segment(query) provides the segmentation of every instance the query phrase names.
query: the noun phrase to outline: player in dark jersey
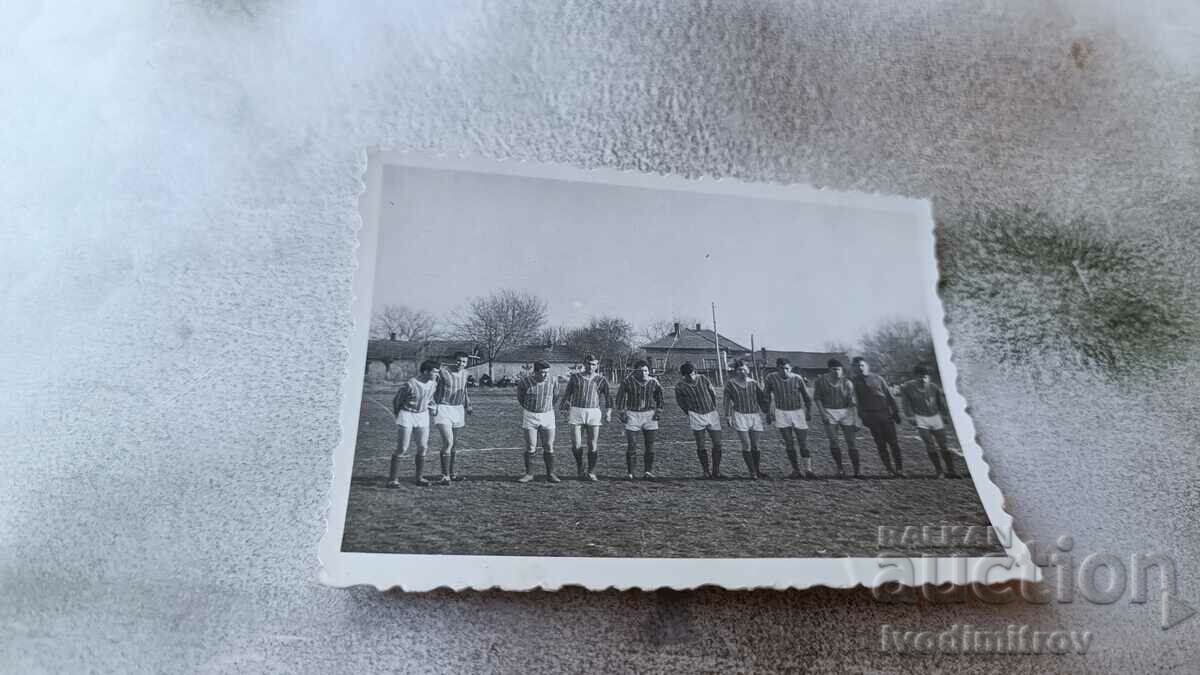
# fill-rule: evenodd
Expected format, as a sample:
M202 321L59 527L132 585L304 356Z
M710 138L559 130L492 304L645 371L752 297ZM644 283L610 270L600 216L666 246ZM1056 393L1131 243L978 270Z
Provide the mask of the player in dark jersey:
M785 445L787 457L793 470L789 478L814 477L811 458L807 445L808 423L811 419L812 402L803 378L798 373L793 373L790 361L780 357L776 362L776 371L767 375L763 384L768 401L773 402L773 407L768 407L767 422L773 423L780 432ZM797 454L797 445L806 467L802 473Z
M900 398L904 414L910 423L915 426L927 450L927 454L939 477L956 478L960 477L955 468L952 454L948 446L944 420L950 416L943 390L932 379L928 367L919 364L914 372L916 378L902 384Z
M654 448L663 402L663 390L657 379L650 376L648 364L644 361L638 361L633 364L633 373L624 379L618 390L615 405L624 424L627 443L626 457L627 465L627 477L632 481L635 473L636 449L636 439L639 431L643 437L644 447L643 459L644 467L643 478L654 480L653 465L655 457Z

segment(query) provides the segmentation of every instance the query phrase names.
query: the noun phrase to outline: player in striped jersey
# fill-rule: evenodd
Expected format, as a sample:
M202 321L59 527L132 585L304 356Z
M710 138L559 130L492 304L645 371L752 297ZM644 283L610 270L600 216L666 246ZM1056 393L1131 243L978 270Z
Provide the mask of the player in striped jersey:
M855 478L863 478L860 469L860 460L856 445L856 438L858 427L857 402L853 383L845 376L843 364L837 359L831 359L826 363L830 371L815 380L813 396L819 415L823 421L831 452L836 464L839 477L845 476L840 450L838 446L837 431L839 427L845 439Z
M803 378L798 374L792 372L792 365L788 359L779 357L776 361L776 371L766 377L764 383L765 393L769 403L773 401L773 407L768 406L767 421L774 424L780 432L785 445L787 457L793 469L789 478L814 477L811 458L807 445L808 422L811 418L812 401ZM799 456L804 459L805 469L801 472L797 454L797 445L799 449Z
M643 436L644 446L644 478L653 480L654 445L663 403L663 390L658 380L650 376L648 364L642 360L633 363L633 373L624 379L619 387L615 405L625 426L627 472L627 476L631 481L634 477L636 457L636 438L639 430Z
M727 380L724 390L724 405L727 422L737 431L742 447L742 457L753 479L768 477L760 468L760 454L758 443L764 428L761 410L765 408L764 393L760 384L749 376L750 368L746 362L738 360L733 363L733 375Z
M690 362L685 362L680 367L681 380L675 386L676 401L687 417L696 442L697 454L705 478L721 479L720 466L722 455L722 439L720 416L717 410L715 390L710 380L702 374L696 374L694 365ZM710 471L708 452L706 448L706 431L712 442L712 459Z
M415 483L419 486L427 486L431 483L423 477L424 460L428 445L430 412L435 409L434 397L436 385L434 370L439 366L435 361L426 360L420 364L418 375L401 384L393 398L393 408L398 429L398 437L396 449L391 458L389 478L387 485L390 489L400 487L398 476L401 457L407 452L415 434L418 448L415 457Z
M568 419L573 431L573 452L580 480L598 481L595 471L598 458L598 448L599 428L603 422L611 422L612 406L609 383L606 378L598 372L599 359L591 354L586 354L583 360L583 373L571 373L560 407L568 412ZM587 465L585 474L583 458L584 437L586 433ZM603 401L603 414L601 407Z
M442 474L441 483L446 484L463 478L454 473L455 461L455 430L465 427L465 416L473 413L468 390L466 386L469 357L465 352L457 352L454 356L455 362L451 367L438 369L438 382L435 392L436 413L432 417L432 424L438 428L444 444L440 453Z
M558 390L557 379L549 376L549 364L543 361L538 361L533 364L533 372L519 380L517 386L518 401L523 411L522 418L522 427L525 439L526 451L524 455L524 463L525 473L517 482L526 483L534 479L532 466L539 440L543 446L543 457L548 481L554 483L560 482L554 471L554 445L556 428L555 407Z

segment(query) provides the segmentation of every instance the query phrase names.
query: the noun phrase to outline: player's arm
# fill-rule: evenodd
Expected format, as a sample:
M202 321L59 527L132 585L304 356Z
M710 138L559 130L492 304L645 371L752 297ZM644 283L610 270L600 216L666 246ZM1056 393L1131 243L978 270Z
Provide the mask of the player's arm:
M464 405L465 413L469 415L473 413L471 401L469 388L464 389Z
M622 384L619 385L614 407L622 421L626 421L626 414L625 410L626 400L629 394L623 381Z
M523 401L527 390L527 386L525 378L523 378L518 381L516 388L516 395L520 406L524 409Z
M910 392L907 385L902 385L901 387L900 400L904 417L910 421L914 421L914 411L910 397Z
M930 384L935 387L938 408L939 412L945 419L949 420L951 416L950 413L947 400L941 387L931 382Z
M393 398L392 405L394 416L398 417L399 412L407 405L411 391L407 382L403 382L398 388L396 393Z
M899 407L891 390L889 385L885 379L880 376L880 381L882 385L883 391L889 407L890 412L895 422L900 422L901 418L900 419Z
M734 396L737 394L730 388L734 385L728 382L725 386L723 393L723 399L724 415L727 420L732 419L733 402Z
M677 385L675 389L675 399L677 404L686 415L688 413L688 409L685 403L685 400L678 385Z
M760 408L768 418L771 418L771 395L760 383L756 382L756 386L755 395Z
M568 377L568 383L561 399L559 408L564 411L568 410L571 398L574 392L576 379L573 374Z
M800 384L800 388L802 399L806 412L806 417L811 418L813 403L812 396L809 394L806 383L802 380Z
M655 410L653 419L657 420L660 419L661 413L664 403L663 389L660 383L656 382L653 393L653 397L655 402Z

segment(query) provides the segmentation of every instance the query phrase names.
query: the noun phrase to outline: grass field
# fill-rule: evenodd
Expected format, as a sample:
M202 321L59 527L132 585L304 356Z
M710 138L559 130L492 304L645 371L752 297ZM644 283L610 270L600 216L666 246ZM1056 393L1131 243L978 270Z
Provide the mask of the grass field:
M769 428L762 438L763 466L773 480L750 480L733 430L725 429L723 471L731 481L702 480L691 434L669 390L656 448L655 481L626 480L623 430L617 419L602 428L597 483L577 481L568 426L560 415L557 445L559 484L544 480L540 452L536 459L537 481L522 485L514 481L523 471L519 410L513 389L472 389L474 413L460 432L456 471L468 479L450 486L419 487L412 484L413 449L404 460L402 489L385 488L390 457L396 443L396 428L389 408L394 387L368 383L364 392L342 549L349 552L503 555L653 557L827 557L880 555L877 526L987 525L988 521L970 480L936 479L916 431L904 424L899 431L908 479L887 478L868 432L861 430L858 444L868 480L836 479L823 428L810 429L809 443L818 480L785 480L790 468L777 432ZM982 555L1001 552L999 547L972 545L927 547L915 546L899 549L911 553ZM433 429L425 474L438 476L440 439Z

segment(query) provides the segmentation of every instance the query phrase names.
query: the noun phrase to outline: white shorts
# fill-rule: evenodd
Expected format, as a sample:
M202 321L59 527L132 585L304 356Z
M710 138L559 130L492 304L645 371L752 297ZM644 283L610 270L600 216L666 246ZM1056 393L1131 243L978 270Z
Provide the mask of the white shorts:
M857 416L852 408L836 409L824 408L824 419L826 424L838 425L848 427L854 427L859 426Z
M698 413L690 411L688 413L689 424L692 431L700 431L704 430L721 431L720 417L719 412L715 410L708 413Z
M808 424L806 418L806 412L804 409L796 410L780 410L776 409L774 416L774 426L777 428L794 428L804 430L808 429Z
M570 424L575 425L598 426L602 425L602 413L600 408L583 408L572 406L569 409L568 420Z
M760 432L764 430L763 417L762 413L745 413L733 412L732 417L732 424L734 429L738 431L756 431Z
M438 404L436 408L437 414L432 416L432 423L435 425L450 426L455 429L465 427L465 409L463 405Z
M430 416L427 412L417 413L401 410L397 416L396 420L397 426L413 428L428 428L429 424Z
M654 419L655 413L654 409L647 411L627 411L626 416L625 429L629 431L643 431L656 430L660 427L658 421Z
M556 423L555 413L553 410L544 412L537 413L523 410L522 429L539 429L556 430Z
M940 415L927 416L915 415L915 419L918 429L939 430L944 429L944 423Z

